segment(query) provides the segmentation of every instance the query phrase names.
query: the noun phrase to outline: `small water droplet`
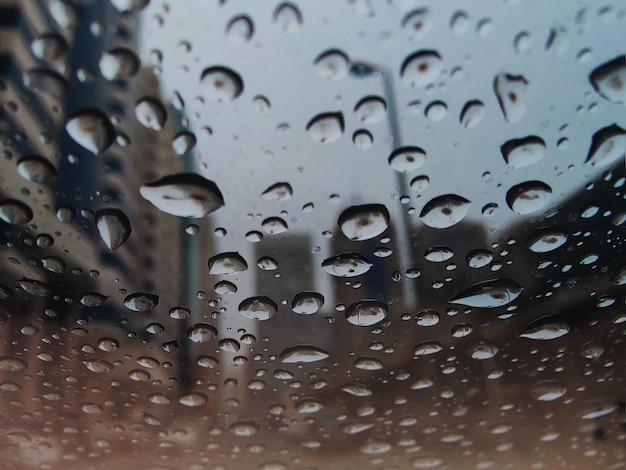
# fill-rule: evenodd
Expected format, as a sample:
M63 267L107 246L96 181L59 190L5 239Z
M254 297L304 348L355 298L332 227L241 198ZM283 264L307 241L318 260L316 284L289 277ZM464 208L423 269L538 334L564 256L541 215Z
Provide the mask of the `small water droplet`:
M244 258L238 252L225 252L211 257L208 262L209 274L218 275L230 275L245 271L249 268Z
M323 360L329 357L329 353L321 349L314 346L302 345L285 349L281 354L280 358L283 363L310 363Z
M504 143L501 147L502 156L507 164L514 169L518 169L538 162L544 157L546 149L546 144L540 137L534 136L528 136L523 138L510 140Z
M153 310L157 306L159 298L157 295L145 293L135 293L127 296L124 300L124 305L130 310L138 312L145 312Z
M484 104L480 101L477 100L467 101L462 110L459 118L461 126L467 129L472 128L476 126L483 120L485 113L485 108Z
M450 300L450 303L465 305L470 307L485 308L494 308L503 306L508 304L515 300L521 293L523 288L513 281L509 279L496 279L482 282L474 285L461 293Z
M354 132L353 137L353 142L356 148L363 151L367 150L371 148L373 144L373 136L369 131L361 129Z
M241 302L238 309L241 314L245 317L254 320L267 320L273 317L278 312L278 306L270 297L259 296L248 298Z
M200 218L220 208L224 205L222 193L214 182L210 181L195 173L181 173L164 177L155 182L146 184L139 189L141 196L163 212L180 217Z
M469 30L470 26L470 21L469 16L466 12L462 11L456 11L452 16L450 22L450 28L453 34L458 35L464 34Z
M443 62L440 55L436 51L428 50L423 50L414 53L405 59L400 70L400 76L403 82L409 86L414 87L419 87L427 85L438 79L443 69Z
M552 189L546 184L540 181L528 181L512 187L507 193L506 199L509 206L516 214L523 215L531 213L541 209L549 202L552 196Z
M131 226L129 221L125 214L120 209L107 208L109 209L103 209L97 212L94 217L96 226L101 238L104 242L110 251L114 251L127 241L131 233Z
M113 141L113 127L105 114L98 110L92 109L85 109L71 116L65 125L65 129L69 136L79 145L96 155L101 154L109 148Z
M434 228L448 228L458 223L465 217L469 210L470 206L470 201L460 196L452 194L448 194L434 198L425 205L420 214L420 219L428 226Z
M234 71L228 68L222 67L211 67L204 70L201 76L201 82L203 89L203 96L214 102L224 103L233 101L240 96L244 88L243 82L240 76Z
M532 252L539 253L546 253L554 250L560 247L566 243L568 239L567 234L557 229L548 228L544 229L540 229L534 232L526 241L527 246Z
M306 130L310 138L314 141L320 143L331 143L340 139L344 131L344 120L342 112L335 112L333 113L325 113L319 114L312 118L306 126Z
M338 222L342 232L347 238L353 241L362 241L374 238L381 234L388 228L389 222L389 214L385 206L378 204L369 204L365 205L353 206L343 211L339 217Z
M585 162L586 165L591 165L600 167L609 165L619 160L624 160L626 156L626 131L618 126L614 124L598 131L593 135L590 147Z
M507 122L514 123L520 120L526 112L527 107L526 103L527 99L527 95L528 81L522 75L512 75L507 73L503 73L496 76L494 80L494 91L503 114Z
M589 77L590 82L596 92L605 99L614 103L622 104L626 103L626 56L622 55L595 68L591 73Z
M565 321L553 315L544 316L530 322L520 336L522 338L537 340L550 340L558 338L569 333L570 329Z
M388 314L388 309L387 305L381 302L373 300L362 300L364 301L355 302L346 309L345 316L348 322L357 326L372 326L386 319Z
M325 51L316 58L313 63L315 71L320 78L333 81L342 79L347 75L350 65L350 58L342 51L334 49Z

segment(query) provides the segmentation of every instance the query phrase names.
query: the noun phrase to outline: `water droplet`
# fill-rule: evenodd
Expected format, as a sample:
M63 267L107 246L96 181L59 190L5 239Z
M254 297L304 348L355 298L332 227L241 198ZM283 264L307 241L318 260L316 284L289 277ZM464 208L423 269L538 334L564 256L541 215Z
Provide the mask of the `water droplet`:
M91 109L86 109L72 115L65 125L65 129L69 136L79 145L96 155L101 154L109 148L113 141L113 128L106 115L99 110Z
M46 159L36 155L22 157L18 162L17 169L18 174L27 180L38 183L47 183L52 181L56 178L57 174L55 167Z
M372 264L367 259L356 253L343 253L324 260L322 264L322 268L331 275L339 277L354 277L366 273L371 268Z
M474 250L468 253L466 257L466 260L470 268L481 268L486 266L490 264L493 259L493 254L489 250L477 249L479 250Z
M393 151L389 157L388 160L389 165L395 170L402 173L414 171L423 165L426 161L426 153L422 148L411 146L399 148Z
M146 184L139 189L141 196L163 212L180 217L200 218L220 208L224 205L222 193L214 182L210 181L195 173L181 173L164 177L155 182Z
M611 278L611 283L618 286L625 285L626 285L626 265L624 265L615 270L614 274Z
M552 251L560 247L566 243L568 239L567 234L557 229L548 228L544 229L540 229L534 232L526 241L527 247L532 251L536 253L544 253Z
M42 266L49 271L59 274L64 272L66 266L64 261L58 258L53 256L48 256L50 257L45 257L41 259Z
M11 199L8 199L0 202L0 219L9 224L15 225L28 223L32 219L33 213L30 207L20 201Z
M463 127L467 129L472 128L476 126L483 120L485 113L485 108L484 104L480 101L476 100L472 100L467 102L464 106L461 112L460 117L460 123Z
M421 175L412 179L410 183L410 187L413 191L420 192L424 191L425 190L429 187L430 179L425 175Z
M29 89L36 92L49 95L57 99L61 99L65 97L69 91L69 84L63 76L53 71L41 69L32 69L24 74L23 79L24 85Z
M52 33L44 33L32 41L31 46L31 50L36 58L50 62L56 62L63 58L66 54L69 48L67 42L60 34Z
M611 403L607 403L600 401L596 399L591 399L593 400L588 401L582 412L578 414L581 418L586 420L595 419L605 416L611 413L617 409L617 405Z
M273 14L273 21L281 32L290 34L299 31L303 21L301 13L297 6L291 3L285 2L277 6Z
M172 141L172 148L176 155L182 156L194 148L197 142L196 135L189 131L181 131L176 135Z
M452 16L450 22L450 28L453 34L458 35L464 34L469 30L470 26L470 21L469 16L466 12L462 11L456 11Z
M117 209L102 209L95 214L95 223L100 236L110 251L113 251L120 247L129 237L131 233L131 228L129 220L121 210Z
M130 310L138 312L145 312L153 310L157 306L159 299L157 295L145 293L135 293L127 296L124 300L124 305Z
M625 130L614 124L598 131L593 135L589 151L584 164L601 167L609 165L619 160L624 160L626 153L626 130Z
M586 342L581 348L580 354L584 357L591 360L595 360L602 356L604 349L602 345L597 342L593 341Z
M220 281L214 285L214 290L217 294L222 295L228 295L235 294L238 290L237 286L233 283L228 281Z
M140 61L137 55L129 49L120 47L112 49L103 53L99 62L99 69L102 76L109 81L120 80L128 80L137 74L140 68Z
M228 68L222 67L211 67L204 70L201 76L201 82L203 89L203 96L214 102L224 103L233 101L240 96L244 88L243 82L240 76L234 71Z
M204 405L208 402L208 397L204 394L200 392L193 392L189 393L183 394L178 397L178 402L185 406L192 407L196 407Z
M255 422L249 421L239 421L241 422L236 422L230 425L228 429L231 433L237 436L243 437L247 437L251 436L255 434L259 431L259 426Z
M590 82L596 92L605 99L614 103L622 104L626 103L626 56L622 55L595 68L591 73L589 77Z
M444 348L439 342L435 341L427 341L419 344L414 347L413 352L414 356L422 356L431 355L439 352Z
M428 261L435 262L443 262L449 260L455 253L449 248L441 246L436 246L438 247L433 247L429 249L425 252L424 256Z
M302 292L297 294L292 301L292 309L294 313L301 314L313 314L317 312L323 306L324 302L324 297L320 294L316 292Z
M449 194L434 198L425 205L420 214L420 219L428 226L434 228L448 228L458 223L465 217L469 210L470 205L470 201L458 195Z
M83 364L91 371L97 373L106 373L111 371L114 367L110 362L100 359L92 359L83 361Z
M381 322L388 316L388 308L385 303L373 300L362 300L364 301L355 302L346 309L345 316L348 322L353 325L360 326L371 326Z
M282 219L278 217L269 217L262 222L262 227L266 233L273 235L280 234L288 231L288 227L286 222Z
M356 148L363 151L367 150L371 148L373 144L373 138L372 134L368 131L362 129L354 132L353 137L353 142Z
M250 41L254 33L254 23L250 17L243 15L232 18L226 28L226 37L229 42L235 44L242 44Z
M140 99L135 106L135 115L137 119L144 127L157 131L161 131L167 119L167 111L161 102L157 99L153 97L145 97Z
M401 25L410 36L411 40L419 39L425 36L432 28L434 23L427 8L420 8L412 11L406 14L402 20Z
M278 305L273 300L268 297L262 296L247 298L239 304L238 311L245 317L254 320L267 320L273 317L278 312Z
M28 364L23 360L17 357L9 356L2 356L0 359L0 370L11 372L16 372L24 369L28 367Z
M428 50L423 50L412 54L404 60L400 70L400 76L404 83L412 87L420 87L431 83L438 79L443 69L443 62L440 55L436 51Z
M281 354L280 358L283 363L310 363L323 360L329 357L329 353L321 349L314 346L302 345L285 349Z
M230 338L225 338L220 340L218 344L220 349L221 350L225 352L231 353L235 353L239 351L241 347L240 343L234 339Z
M107 352L111 352L116 351L119 347L119 343L116 339L110 338L101 338L98 342L98 348L103 351Z
M190 340L195 343L201 343L209 341L217 336L217 329L211 325L206 323L197 323L188 328L187 335Z
M514 39L513 44L516 54L522 54L526 53L530 51L531 43L531 39L530 34L526 30L517 34Z
M496 76L494 83L494 91L503 114L507 122L514 123L520 120L526 112L527 106L526 106L528 82L522 75L514 75L503 73Z
M205 368L217 368L219 365L219 360L211 356L203 355L199 355L201 356L198 356L196 361L199 366Z
M510 140L504 143L501 147L501 152L506 163L513 168L518 169L538 162L545 156L546 144L540 137L534 136L528 136L523 138Z
M339 217L338 223L343 234L349 239L353 241L362 241L374 238L381 234L388 228L389 222L389 214L385 206L378 204L369 204L365 205L353 206L343 211Z
M295 406L295 410L299 413L306 414L316 413L320 411L324 408L324 404L320 400L313 398L305 398L297 403Z
M361 397L372 396L372 391L368 387L359 384L351 383L352 384L347 384L342 387L341 390L353 396Z
M438 324L440 320L440 316L436 311L427 309L428 310L421 310L416 317L416 323L418 326L427 327L433 326Z
M188 308L180 306L175 306L177 307L172 307L169 311L169 317L178 320L182 320L189 317L191 314L191 310Z
M377 359L370 357L361 357L354 361L354 365L357 369L364 370L380 370L384 367L381 361Z
M249 268L243 257L236 252L225 252L211 257L208 262L209 274L218 275L230 275L245 271Z
M528 181L512 187L507 193L506 199L509 206L516 214L523 215L531 213L541 209L549 202L552 196L552 189L546 184L540 181Z
M508 304L515 300L522 292L523 288L513 281L509 279L496 279L482 282L474 285L453 298L449 301L452 303L480 308L494 308L503 306Z
M536 384L530 389L530 393L531 397L537 400L542 401L552 401L557 399L563 396L568 390L557 382L552 380L546 380Z
M425 116L431 121L436 122L442 120L446 115L448 110L447 106L444 102L440 101L435 101L427 105L424 112Z
M75 28L80 24L81 20L80 11L75 3L69 0L51 0L49 3L49 12L56 22L63 28Z
M491 343L484 341L477 341L470 346L466 349L466 353L472 358L478 360L485 360L490 359L496 356L499 350L497 346Z
M570 329L565 321L553 315L541 317L529 323L521 335L519 337L536 340L550 340L558 338L569 333Z
M470 324L462 323L457 325L456 325L452 328L451 333L453 337L458 338L464 337L467 336L472 333L473 329L473 328Z
M550 30L550 33L545 46L545 50L549 53L554 57L558 57L563 55L568 48L569 42L565 29L562 27L555 27Z
M350 65L350 60L346 54L339 50L334 49L323 52L313 61L314 68L319 77L326 80L339 80L343 78L347 75Z
M111 2L114 6L120 13L138 11L144 8L148 5L150 0L111 0Z
M105 302L108 297L102 294L95 292L84 292L81 294L80 303L87 307L97 307L101 305Z
M347 434L357 434L365 431L372 428L374 426L373 423L366 422L362 422L356 421L358 422L343 423L340 427L343 432Z
M344 131L344 120L342 112L336 112L334 113L325 113L319 114L312 118L306 126L306 130L310 138L316 142L321 143L331 143L340 139Z
M26 278L22 278L18 283L19 287L29 294L35 296L42 297L52 294L52 289L47 283L40 281Z
M387 104L383 98L376 96L367 96L359 101L356 105L354 109L357 118L364 124L374 124L379 122L384 119L387 113Z

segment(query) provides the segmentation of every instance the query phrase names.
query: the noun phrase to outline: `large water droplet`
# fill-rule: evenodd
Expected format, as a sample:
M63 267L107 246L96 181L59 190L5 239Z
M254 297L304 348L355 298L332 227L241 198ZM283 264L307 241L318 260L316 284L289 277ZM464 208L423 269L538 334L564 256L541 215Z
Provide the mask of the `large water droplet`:
M100 154L107 150L111 145L113 141L113 127L105 114L98 110L94 109L86 109L72 115L65 125L65 129L69 136L79 145L96 155Z
M324 406L323 402L317 399L313 398L305 398L297 403L295 406L295 410L299 413L305 414L309 414L318 412L322 410Z
M540 181L528 181L512 187L507 193L506 199L508 204L511 209L518 214L523 215L531 213L543 208L550 200L552 195L552 189L546 184Z
M448 110L447 106L444 102L440 101L434 101L427 106L424 111L425 116L431 121L436 122L442 120L446 115Z
M520 337L529 339L540 340L550 340L558 338L569 333L570 329L565 321L556 316L548 315L535 320L528 324L524 331L520 335Z
M67 0L51 0L48 5L50 14L61 28L75 28L81 23L81 16L79 8L73 1Z
M526 112L527 104L526 106L528 82L522 75L514 75L503 73L496 76L494 83L494 91L503 114L508 123L514 123L520 120Z
M593 135L592 140L585 164L601 167L609 165L621 159L623 161L626 157L626 130L625 130L614 124L598 131Z
M81 294L80 303L87 307L97 307L101 305L105 302L108 297L102 294L95 292L84 292Z
M458 195L449 194L434 198L425 205L420 214L420 218L427 226L435 228L448 228L458 223L465 217L469 210L470 206L470 201Z
M255 320L267 320L273 317L278 312L278 306L270 297L259 296L257 297L253 297L246 299L240 303L238 309L241 314L247 318Z
M236 44L242 44L250 41L254 33L254 24L251 18L245 15L233 17L227 26L226 33L227 40L231 43Z
M436 51L428 50L423 50L412 54L404 60L400 70L400 76L404 83L412 87L417 87L424 86L433 82L439 77L443 68L443 62L440 55Z
M8 199L0 202L0 219L7 223L14 225L23 224L29 222L33 216L32 210L25 204L20 201L11 199Z
M239 421L241 422L236 422L230 425L228 429L231 433L237 436L243 437L247 437L251 436L255 434L259 431L259 426L255 422L249 421Z
M522 292L523 288L513 281L509 279L488 280L477 284L464 291L450 300L450 303L460 304L472 307L483 308L494 308L503 306L508 304L515 300Z
M11 372L16 372L24 369L28 367L28 364L24 360L17 357L11 356L2 356L0 359L0 370Z
M510 140L504 143L501 147L501 152L506 163L510 166L515 169L521 168L539 162L544 156L546 148L546 144L540 137L534 136L528 136L523 138Z
M478 360L486 360L495 357L499 350L499 349L495 344L484 341L478 341L473 343L466 349L466 353L472 358Z
M350 65L350 61L347 55L343 52L339 50L334 49L323 52L313 62L315 70L319 77L326 80L338 80L343 78L347 75Z
M367 259L356 253L343 253L324 260L322 264L322 268L331 275L339 277L354 277L366 273L371 268L372 264Z
M372 396L372 390L365 386L360 384L353 383L349 383L342 386L341 390L353 396L361 397Z
M69 48L67 42L61 35L54 33L44 33L32 41L31 46L31 50L36 58L50 62L56 62L63 58L66 54Z
M614 273L611 278L611 283L615 285L621 286L622 285L626 285L626 265L625 265L616 269Z
M209 341L217 336L217 329L213 326L209 324L205 323L197 323L188 328L187 333L188 338L195 343L201 343Z
M301 28L302 22L302 15L298 7L293 4L288 2L284 2L277 6L273 14L273 20L274 22L282 33L295 33Z
M140 60L134 52L126 48L121 47L112 49L103 53L99 62L99 69L102 76L109 81L120 80L128 80L137 74L140 68Z
M427 8L420 8L407 13L402 20L401 25L408 34L411 39L413 40L421 38L427 34L432 28L434 23Z
M64 98L67 94L69 90L69 84L63 76L53 71L41 69L32 69L24 74L23 79L24 85L31 90L40 93L46 94L58 99Z
M388 312L388 308L386 304L382 302L371 300L362 300L364 301L355 302L347 308L345 315L348 322L357 326L369 326L374 325L386 319Z
M613 403L608 403L601 401L597 399L593 399L589 401L588 400L587 404L579 414L580 418L587 420L596 419L607 415L611 413L617 409L617 405Z
M97 373L106 373L113 370L114 366L109 362L105 360L99 359L92 359L83 361L83 364L91 371Z
M267 188L261 195L263 199L270 201L284 201L292 198L293 190L290 184L286 182L278 182Z
M135 106L135 115L137 119L144 127L157 131L161 131L167 119L167 112L163 104L157 99L153 97L145 97L139 100Z
M316 292L302 292L297 294L292 301L292 309L294 313L303 314L313 314L317 312L323 306L324 302L324 297L320 294Z
M384 368L383 363L376 358L368 357L361 357L354 361L354 365L357 369L364 370L380 370Z
M365 124L372 124L377 123L384 119L387 113L387 104L383 98L376 96L367 96L359 101L355 106L354 111L358 119Z
M18 174L27 180L38 183L47 183L55 179L57 174L55 167L46 159L40 156L34 155L22 157L18 162L17 169Z
M204 393L198 392L192 392L183 394L178 397L178 402L182 404L189 407L196 407L204 405L208 402L208 397Z
M337 141L343 135L344 129L344 120L342 112L336 112L334 113L325 113L319 114L312 118L306 126L306 130L310 138L315 141L321 143L331 143Z
M131 233L131 226L129 221L125 214L120 209L105 209L98 211L95 215L95 221L97 229L102 239L111 252L123 244L127 240Z
M528 248L535 253L544 253L552 251L560 247L566 243L568 239L567 234L558 229L548 228L540 229L536 231L528 238L526 243Z
M414 347L413 352L414 356L422 356L431 355L440 352L444 347L439 342L435 341L427 341L419 344Z
M411 146L399 148L393 151L389 157L388 160L389 165L395 170L399 172L410 172L415 170L422 166L426 161L426 153L422 148Z
M211 257L208 262L209 274L218 275L230 275L245 271L249 268L244 258L238 252L225 252Z
M286 222L282 218L276 217L269 217L262 222L262 227L266 233L273 235L280 234L288 231L288 226Z
M329 353L321 349L314 346L302 345L285 349L281 354L280 358L283 363L311 363L323 360L329 357Z
M493 259L493 253L488 250L478 249L479 250L474 250L468 253L466 257L466 260L470 268L481 268L488 265Z
M130 310L138 312L144 312L153 310L157 306L159 299L157 295L145 293L134 293L127 296L124 300L124 305Z
M195 134L189 131L181 131L176 135L172 141L172 148L177 155L182 156L189 151L195 147L197 140Z
M18 283L19 287L29 294L35 296L43 297L49 295L53 292L51 287L47 283L40 281L32 279L26 278L22 278Z
M467 101L462 110L459 118L461 126L467 129L472 128L476 126L483 120L485 113L485 108L484 104L480 101L477 100Z
M552 380L548 380L537 383L530 390L530 395L535 399L541 401L552 401L557 399L563 396L568 391L565 387L561 385L557 382Z
M349 239L353 241L362 241L372 239L383 233L389 227L389 213L385 206L378 204L368 204L366 205L353 206L343 211L339 217L338 223L343 234Z
M607 100L616 103L622 104L626 103L626 56L623 55L601 65L593 70L590 75L589 79L593 87L598 94Z
M201 82L203 89L203 96L214 102L231 102L240 96L243 91L244 86L241 77L234 71L228 68L222 67L211 67L204 70L201 76Z
M160 210L169 214L181 217L200 218L224 206L223 195L215 183L195 173L181 173L167 176L153 183L148 183L141 187L139 191L142 197L150 202Z
M424 255L425 259L432 262L443 262L449 260L455 253L449 248L441 246L436 246L438 247L433 247L427 250Z

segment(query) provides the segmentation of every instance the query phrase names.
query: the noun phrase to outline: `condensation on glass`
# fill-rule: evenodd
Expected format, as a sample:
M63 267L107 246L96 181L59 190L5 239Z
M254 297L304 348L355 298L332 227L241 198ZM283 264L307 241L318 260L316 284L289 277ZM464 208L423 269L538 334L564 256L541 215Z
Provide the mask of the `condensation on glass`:
M280 1L193 0L0 0L0 455L6 468L58 469L113 468L188 469L624 468L626 461L626 61L626 2L512 0L431 2L414 0Z

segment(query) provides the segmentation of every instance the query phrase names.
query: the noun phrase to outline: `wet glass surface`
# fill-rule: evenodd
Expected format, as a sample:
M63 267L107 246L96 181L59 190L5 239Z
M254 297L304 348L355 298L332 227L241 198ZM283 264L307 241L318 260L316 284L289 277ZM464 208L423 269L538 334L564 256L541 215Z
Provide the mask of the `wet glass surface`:
M180 2L159 0L0 0L0 455L6 468L286 469L525 468L619 469L626 465L626 162L626 2L507 0L456 1L372 0L275 2L204 0Z

